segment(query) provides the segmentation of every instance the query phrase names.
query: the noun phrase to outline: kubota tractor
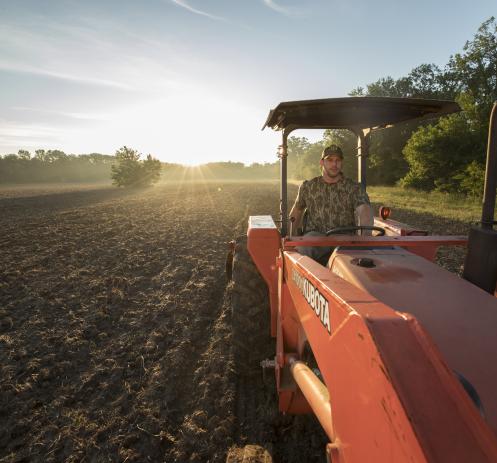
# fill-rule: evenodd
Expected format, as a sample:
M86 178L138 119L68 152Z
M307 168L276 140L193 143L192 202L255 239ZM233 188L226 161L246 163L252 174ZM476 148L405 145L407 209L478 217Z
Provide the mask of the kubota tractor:
M454 102L434 100L356 97L281 103L269 113L265 126L283 132L279 154L281 171L280 218L277 225L271 216L253 216L249 218L247 237L234 243L232 264L233 296L234 355L239 371L258 365L274 368L280 412L293 414L314 413L329 439L326 449L327 458L334 463L384 462L497 462L497 301L495 294L497 275L497 232L493 229L497 179L497 103L493 110L490 125L482 220L480 225L471 229L469 236L434 236L383 216L374 220L385 236L359 236L354 233L316 237L290 236L287 208L287 138L294 129L351 129L358 137L358 180L366 188L366 164L371 132L410 120L436 117L461 110ZM434 264L437 246L468 244L463 279ZM335 247L327 263L323 265L295 251L298 245ZM271 335L275 340L276 351L267 360L261 347ZM261 276L266 286L261 290L256 280ZM263 303L268 295L269 307Z

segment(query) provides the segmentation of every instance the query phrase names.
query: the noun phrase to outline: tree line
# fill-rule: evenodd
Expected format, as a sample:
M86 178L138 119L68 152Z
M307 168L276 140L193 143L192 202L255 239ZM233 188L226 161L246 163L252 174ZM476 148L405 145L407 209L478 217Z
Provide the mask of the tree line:
M248 166L240 162L217 162L207 163L197 167L190 167L179 164L161 162L149 154L143 159L141 154L137 150L124 146L113 155L100 154L96 153L79 155L67 154L59 150L48 150L38 149L32 154L26 150L21 150L16 154L8 154L0 157L0 184L11 183L107 182L111 180L117 186L143 186L155 183L161 178L166 181L190 180L194 181L211 180L266 180L277 179L279 174L279 167L277 163L254 163Z
M209 180L228 180L241 181L274 180L278 179L279 173L279 165L277 162L271 163L254 163L247 165L241 162L236 162L228 161L226 162L212 162L193 167L179 165L171 166L167 166L162 173L162 177L165 181L184 180L192 180L196 181Z
M8 154L0 157L0 183L30 183L45 182L49 183L68 182L95 182L106 181L110 178L111 166L114 161L114 156L96 153L77 155L65 153L59 150L48 150L38 149L32 154L26 150L19 150L17 154Z

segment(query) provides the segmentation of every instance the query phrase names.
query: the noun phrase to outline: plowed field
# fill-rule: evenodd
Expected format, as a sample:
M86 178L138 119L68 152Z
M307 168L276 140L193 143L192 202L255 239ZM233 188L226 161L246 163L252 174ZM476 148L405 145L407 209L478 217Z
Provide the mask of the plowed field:
M277 414L273 392L258 379L240 384L233 368L229 299L224 270L227 242L243 232L249 214L277 214L279 187L275 184L211 184L166 185L143 191L125 191L108 188L53 190L1 190L0 200L0 462L42 462L76 461L145 462L224 461L229 451L234 462L244 444L257 444L269 449L276 461L324 461L323 434L312 417L284 417ZM464 224L432 222L431 231L465 232ZM449 254L441 253L441 262L457 272L462 253ZM426 219L401 210L394 218L425 226Z

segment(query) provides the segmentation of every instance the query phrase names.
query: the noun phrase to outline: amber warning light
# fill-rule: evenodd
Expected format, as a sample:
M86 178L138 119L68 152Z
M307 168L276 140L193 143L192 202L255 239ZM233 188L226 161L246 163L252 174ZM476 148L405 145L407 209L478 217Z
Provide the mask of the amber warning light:
M379 209L379 213L380 217L384 220L386 220L390 217L391 213L391 209L390 208L385 206L381 206Z

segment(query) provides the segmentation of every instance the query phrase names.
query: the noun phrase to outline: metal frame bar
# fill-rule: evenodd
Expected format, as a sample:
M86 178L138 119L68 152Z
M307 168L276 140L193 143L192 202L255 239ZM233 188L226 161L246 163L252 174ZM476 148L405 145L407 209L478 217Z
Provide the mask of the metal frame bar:
M280 229L282 237L286 237L288 233L288 208L287 185L287 168L288 146L288 135L296 128L288 127L282 131L282 143L279 148L278 152L278 156L280 160L280 215L281 227Z
M306 399L324 430L329 437L334 435L332 416L329 392L326 386L303 361L290 359L290 370L296 382Z
M342 235L343 236L323 237L294 237L284 240L283 244L285 249L290 247L301 246L371 246L376 247L381 246L385 247L393 246L412 247L432 245L440 246L443 245L467 245L467 237L451 235L447 236L379 236L375 237Z

